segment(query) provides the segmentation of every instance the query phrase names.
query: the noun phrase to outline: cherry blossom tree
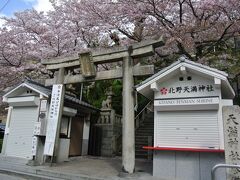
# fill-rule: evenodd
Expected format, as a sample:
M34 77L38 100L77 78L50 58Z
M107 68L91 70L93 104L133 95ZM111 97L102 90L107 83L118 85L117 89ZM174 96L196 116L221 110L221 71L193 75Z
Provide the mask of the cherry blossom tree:
M76 42L82 42L89 47L118 45L119 44L124 45L128 43L141 41L154 36L164 36L166 40L166 45L156 51L156 56L152 62L156 62L165 66L167 61L175 60L178 56L183 54L192 60L214 65L226 64L221 61L226 60L228 65L231 64L234 68L238 63L239 54L235 54L233 37L239 36L240 26L239 27L240 14L240 2L236 0L179 0L106 0L63 0L54 2L55 11L62 15L61 18L68 23L76 38Z
M15 72L31 72L40 67L40 60L51 57L64 56L81 51L84 48L107 47L119 45L125 45L134 42L139 42L145 39L152 38L156 36L163 36L166 40L166 45L156 50L156 54L149 62L161 66L166 66L171 61L175 60L178 56L183 54L192 60L213 65L224 65L224 67L235 67L235 75L239 70L239 53L234 50L234 37L239 36L240 28L240 2L237 0L80 0L51 0L54 10L47 13L39 12L33 9L15 13L15 16L10 18L3 18L5 22L4 26L0 28L0 63L2 69L13 67Z

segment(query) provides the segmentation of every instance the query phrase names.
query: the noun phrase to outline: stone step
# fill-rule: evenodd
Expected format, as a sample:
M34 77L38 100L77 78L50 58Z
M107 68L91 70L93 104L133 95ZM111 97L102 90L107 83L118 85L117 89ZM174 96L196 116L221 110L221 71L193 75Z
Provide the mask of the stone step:
M141 123L139 127L135 132L135 154L136 158L142 158L147 159L148 157L148 151L143 149L142 147L144 146L148 146L148 137L151 136L152 136L152 141L153 143L154 129L154 114L152 113L148 113L150 114L146 114L145 117L144 121L142 122Z
M148 128L154 128L154 124L141 124L139 128L145 128L143 127Z
M141 119L142 121L147 122L154 122L154 118L145 117L145 119Z
M151 129L149 128L153 129L155 127L152 125L153 126L147 125L142 124L141 126L140 124L140 128L139 126L137 130L139 129L146 128Z
M141 124L138 128L137 130L143 128L154 128L154 125L145 124Z
M145 131L148 132L152 132L153 134L154 130L153 128L145 128L147 129L143 128L139 128L141 129L137 129L136 132L137 134L137 132L141 132Z
M145 129L149 129L153 130L154 128L154 126L140 126L137 130L137 131L140 130Z
M147 143L148 140L149 139L144 136L144 138L139 137L135 137L135 141L140 142L144 141L145 142L146 141Z
M142 149L143 146L148 146L148 143L143 143L145 142L141 143L136 143L135 146L136 150L141 149Z
M148 142L148 139L146 138L140 138L136 137L135 140L137 142Z
M144 154L135 154L135 157L138 158L144 159L148 159L148 153ZM150 156L151 158L152 160L152 155Z
M138 135L142 136L140 135L145 134L147 133L146 137L147 136L152 135L154 134L154 130L139 130L138 132L137 130L135 134Z
M143 122L147 124L154 124L154 121L150 119L144 119Z
M154 113L147 113L149 114L145 114L145 118L152 118L153 120L154 116Z
M154 129L152 128L145 128L147 129L143 128L140 128L136 130L136 132L140 132L145 131L150 132L154 132Z
M141 132L145 132L143 131L148 132L154 133L154 129L140 129L136 130L136 133Z
M149 136L152 136L153 138L153 134L151 133L146 134L148 135L141 134L137 134L139 133L135 134L135 137L139 139L148 139Z
M135 143L136 145L140 145L144 144L144 145L148 144L148 140L136 140ZM153 142L153 141L152 140L152 142Z
M135 150L138 150L143 149L144 146L149 146L148 143L144 143L140 144L135 144Z
M151 132L138 132L134 135L137 137L141 137L144 136L145 137L152 136L152 138L154 134Z
M148 137L146 136L140 137L142 136L136 136L135 139L135 141L140 141L138 142L145 141L147 142L148 141ZM153 138L152 139L153 141Z
M136 140L140 139L144 139L149 140L147 139L151 136L153 140L153 133L143 132L139 133L139 131L136 135L135 133L135 138Z
M143 140L139 139L135 141L135 144L144 144L142 143L147 144L148 142L148 140L146 139L141 139Z
M136 150L140 150L143 149L143 146L147 146L147 144L142 144L144 145L136 145L135 148Z
M148 136L152 136L152 138L154 134L151 132L146 132L142 131L144 132L137 132L135 135L135 137L142 137L142 138L146 137L147 139Z
M136 151L135 153L135 157L138 158L142 158L147 159L148 157L148 151Z
M154 126L154 123L148 122L143 122L139 124L141 125L139 126L145 126L143 125L148 126Z
M136 141L140 140L138 141L144 140L148 141L148 137L152 136L152 140L153 139L153 135L149 134L144 134L144 136L141 135L143 134L139 135L135 135L135 141Z
M139 139L149 139L147 138L151 136L153 139L154 134L153 133L145 132L139 132L135 134L135 140L136 138Z
M143 132L139 133L141 132L136 132L135 135L135 137L148 138L148 136L152 136L153 137L154 136L154 132L148 133L150 132Z
M136 150L136 153L143 154L143 153L147 153L149 151L145 149L140 148L142 149Z
M145 121L142 121L141 125L142 123L145 124L143 123L148 124L154 124L154 121L147 120L143 120Z
M142 155L135 155L135 158L142 159L148 159L148 155L144 155L146 154Z
M143 122L148 123L154 123L154 118L150 119L152 118L145 118L143 121Z

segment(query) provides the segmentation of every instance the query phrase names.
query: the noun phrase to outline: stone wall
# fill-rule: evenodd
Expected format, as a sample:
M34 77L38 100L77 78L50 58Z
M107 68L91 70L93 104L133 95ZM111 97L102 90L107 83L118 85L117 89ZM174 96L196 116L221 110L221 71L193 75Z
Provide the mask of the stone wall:
M100 115L99 119L95 125L96 126L100 127L102 131L101 144L101 156L110 157L117 155L121 149L121 136L122 132L121 117L120 115L115 114L115 111L111 109L104 109L100 114Z

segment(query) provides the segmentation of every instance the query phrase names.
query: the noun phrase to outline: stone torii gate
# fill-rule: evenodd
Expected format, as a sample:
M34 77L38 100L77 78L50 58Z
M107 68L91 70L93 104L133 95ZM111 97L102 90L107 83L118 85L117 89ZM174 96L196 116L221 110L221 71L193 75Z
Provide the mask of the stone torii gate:
M59 106L59 115L56 122L56 129L53 146L54 151L53 152L52 157L56 156L59 143L59 134L64 95L65 91L64 85L75 83L81 83L102 80L118 79L123 78L123 111L122 146L122 163L123 171L127 173L133 173L135 166L135 149L134 114L134 77L150 75L154 74L154 65L133 65L133 59L145 57L153 55L156 48L164 45L162 38L155 40L148 40L125 47L117 47L106 50L97 51L82 53L71 57L52 59L42 60L42 64L45 65L47 70L54 71L58 71L52 79L48 79L44 82L46 86L54 85L58 84L63 85L63 90L60 97L61 102ZM118 61L122 61L122 68L118 68L110 70L96 72L96 65L100 64L116 62ZM75 70L81 66L79 74ZM46 142L48 138L48 133L47 131Z

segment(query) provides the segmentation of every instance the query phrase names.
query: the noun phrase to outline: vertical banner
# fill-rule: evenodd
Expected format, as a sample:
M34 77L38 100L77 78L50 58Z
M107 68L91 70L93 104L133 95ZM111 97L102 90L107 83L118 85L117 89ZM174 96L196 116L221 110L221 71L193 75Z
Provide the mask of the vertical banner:
M44 154L46 155L53 156L55 141L57 135L57 131L58 121L59 121L61 117L59 117L60 111L60 106L61 102L60 101L62 97L63 85L61 84L55 84L57 85L53 85L50 106L48 115L47 126L46 138L44 150Z
M225 159L227 164L235 165L239 165L240 163L240 107L238 106L225 106L227 107L223 107L223 114L224 132L225 152ZM227 170L227 180L233 180L240 179L240 169L234 168L235 169L231 169Z

